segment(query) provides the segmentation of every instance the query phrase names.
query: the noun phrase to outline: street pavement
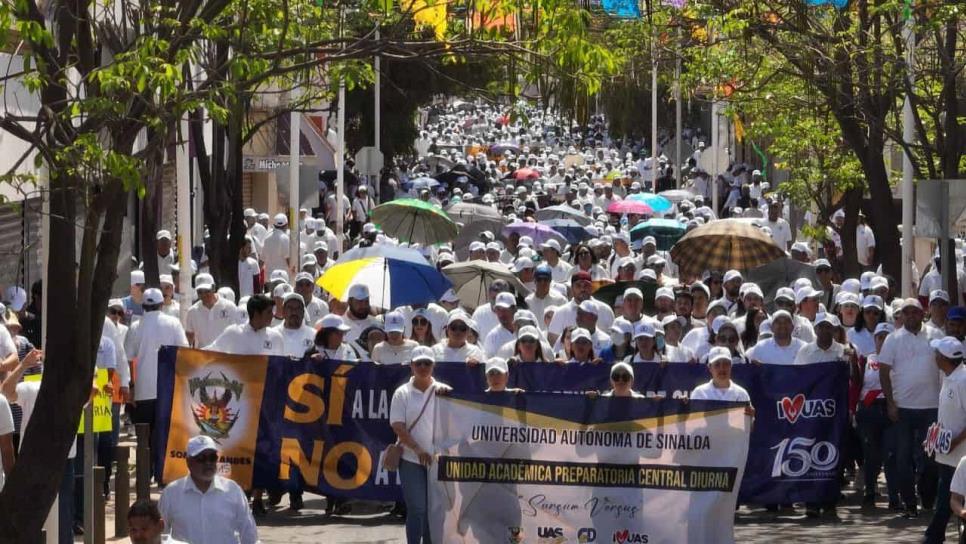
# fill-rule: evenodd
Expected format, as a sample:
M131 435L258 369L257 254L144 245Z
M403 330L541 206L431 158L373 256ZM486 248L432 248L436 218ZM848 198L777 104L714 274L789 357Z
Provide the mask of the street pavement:
M887 510L881 500L876 509L863 509L860 504L860 497L850 485L843 492L846 498L837 510L838 517L806 518L802 507L777 513L769 513L762 509L742 507L736 515L735 535L738 542L828 543L847 544L892 543L913 543L921 541L923 531L933 511L921 511L919 519L907 520ZM287 497L265 517L257 520L260 540L266 544L298 544L307 543L346 544L375 544L406 543L402 521L388 515L389 504L380 504L356 502L352 503L353 512L347 516L325 517L324 512L324 500L316 495L305 494L305 508L296 514L287 508ZM113 500L108 505L107 533L109 542L129 542L125 539L113 538ZM946 542L955 543L958 537L955 523L949 523ZM153 495L157 498L159 490L155 489Z

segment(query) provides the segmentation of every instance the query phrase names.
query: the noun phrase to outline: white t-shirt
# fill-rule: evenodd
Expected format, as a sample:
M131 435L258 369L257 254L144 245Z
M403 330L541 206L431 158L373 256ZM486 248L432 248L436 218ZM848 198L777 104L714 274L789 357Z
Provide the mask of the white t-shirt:
M323 317L329 313L329 308L326 302L314 296L306 305L305 312L306 316L305 320L305 324L312 327L316 326Z
M265 327L257 331L253 330L249 323L231 325L211 344L204 349L232 354L247 355L285 355L284 347L285 343L281 334L275 328Z
M477 326L476 330L479 334L479 340L482 342L490 331L499 326L499 321L494 311L489 303L485 303L475 309L471 317Z
M488 333L485 338L483 344L483 350L487 357L491 357L496 356L501 347L507 343L515 341L515 332L507 329L501 325L499 325Z
M950 491L966 497L966 457L963 457L959 462L952 478L950 487Z
M940 392L937 421L944 429L951 431L953 437L958 436L966 427L966 366L961 364L949 375L944 377ZM960 459L966 456L966 440L948 453L944 454L937 452L935 458L937 462L950 466L956 466Z
M210 309L205 306L201 301L196 302L188 310L185 321L185 332L194 334L194 346L200 348L208 345L215 341L229 326L237 323L237 307L231 302L219 296Z
M750 396L746 390L732 381L728 388L719 388L714 385L713 380L698 386L690 393L689 398L692 400L714 400L721 401L750 402Z
M855 327L848 327L846 331L848 340L856 349L857 353L861 356L869 356L875 352L875 342L872 334L867 328L863 328L860 332L856 332Z
M465 362L467 359L472 358L480 362L484 362L486 358L482 350L479 346L466 342L461 348L452 348L448 346L448 340L443 340L433 347L435 358L437 362Z
M917 334L913 334L903 327L892 333L886 338L879 356L879 363L890 367L894 401L899 408L916 409L937 408L941 384L940 373L935 366L933 349L929 344L928 332L923 326Z
M254 277L259 275L260 271L258 263L254 258L249 257L244 260L239 260L238 265L239 291L239 301L242 297L254 295Z
M289 236L283 229L275 229L264 239L262 251L259 256L265 263L266 276L270 276L273 271L278 270L287 271L287 258L289 257L290 245Z
M781 346L776 342L774 338L768 338L759 342L749 351L748 356L749 360L767 364L791 365L795 363L797 354L801 348L805 346L804 342L796 338L792 338L788 346Z
M399 346L390 345L386 340L375 345L372 351L371 359L378 364L410 364L410 355L413 349L419 345L416 341L408 339L404 339L403 344Z
M11 335L5 326L0 326L0 360L5 359L11 355L18 353L15 343Z
M300 358L304 356L305 352L314 346L314 342L316 331L311 327L304 325L297 329L292 329L286 328L283 324L274 328L279 332L283 339L283 351L286 356Z
M766 226L771 230L771 236L777 245L783 250L787 250L788 246L788 243L792 241L792 234L788 222L780 216L776 222L772 222L766 219L761 225Z
M879 369L878 354L874 352L867 356L862 385L859 397L861 403L869 393L873 391L880 391L875 399L885 398L881 391L881 383L879 373Z
M544 313L546 309L551 306L561 306L567 303L567 298L551 289L545 298L538 298L535 293L529 295L525 298L525 302L530 311L533 312L537 320L537 324L541 331L546 332L547 328L544 319Z
M16 387L17 400L14 402L21 407L22 411L21 429L23 434L28 427L29 421L32 415L39 394L41 383L40 381L32 381L28 382L19 382ZM73 459L76 455L76 435L68 455L68 459ZM20 444L24 443L22 435ZM0 398L3 398L1 394Z
M13 418L9 403L3 395L0 395L0 436L11 434L15 431ZM2 452L0 452L0 491L2 491L5 481L5 477L2 460Z
M797 353L794 364L807 364L838 361L843 358L844 350L843 345L833 341L831 345L828 349L823 349L818 346L817 342L813 342L805 345Z
M548 333L560 336L565 328L576 324L576 316L578 304L574 300L570 300L568 303L562 306L555 312L548 329ZM598 312L597 329L606 331L610 329L614 321L614 316L613 309L604 303L591 297L589 300L597 306Z
M158 311L144 313L142 318L131 326L125 341L125 351L130 359L137 359L137 376L133 393L135 401L157 399L158 349L163 346L173 346L188 347L186 335L179 320Z
M355 319L351 316L351 312L347 312L343 317L344 323L351 328L346 332L344 338L346 342L351 342L359 338L362 332L369 327L375 325L381 325L382 323L379 318L372 316L368 316L363 319Z
M859 263L865 266L869 266L873 263L869 257L869 249L875 247L875 238L872 229L866 225L858 224L856 231L856 242L857 258Z
M397 388L393 395L390 406L390 424L401 422L408 428L412 426L409 433L422 450L432 454L434 452L433 437L436 401L436 396L432 391L440 382L433 380L430 386L424 391L419 391L413 384L413 378ZM418 463L418 456L409 448L404 446L402 456L403 460ZM420 412L423 408L424 403L427 403L423 415L419 417Z

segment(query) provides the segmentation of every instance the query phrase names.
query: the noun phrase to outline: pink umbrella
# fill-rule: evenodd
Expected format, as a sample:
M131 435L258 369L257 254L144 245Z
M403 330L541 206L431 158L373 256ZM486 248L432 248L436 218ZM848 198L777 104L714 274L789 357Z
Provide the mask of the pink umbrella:
M643 202L632 200L620 200L611 203L606 210L608 213L623 214L651 215L655 212L650 206Z
M534 180L540 178L540 174L535 170L531 168L523 168L516 170L513 174L514 178L519 181L530 180Z

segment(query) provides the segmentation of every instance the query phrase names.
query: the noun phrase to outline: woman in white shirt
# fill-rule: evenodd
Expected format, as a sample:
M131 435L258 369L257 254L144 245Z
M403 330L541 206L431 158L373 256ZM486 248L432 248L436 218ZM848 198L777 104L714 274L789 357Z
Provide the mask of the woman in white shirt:
M433 349L423 346L413 348L411 364L412 379L397 388L393 395L390 406L390 423L403 449L398 471L402 486L403 496L406 506L406 536L409 543L429 542L428 501L428 468L433 462L433 442L436 396L437 389L449 390L448 386L433 379L435 361Z
M406 339L404 335L405 329L404 315L397 311L393 311L385 314L385 324L386 340L378 344L372 349L371 356L372 360L379 364L405 364L409 362L412 350L419 344L413 340Z
M857 317L854 326L847 329L847 340L856 347L859 356L867 356L877 352L873 335L878 325L886 320L883 310L883 304L880 297L872 295L866 297L862 302L862 311Z
M312 358L318 360L359 361L355 351L344 341L345 335L350 329L344 322L340 316L333 314L327 314L319 323L320 328L315 338L315 346L306 353Z
M571 332L571 338L568 363L583 364L596 364L601 361L594 352L593 345L593 340L589 333L586 329L578 327Z
M641 321L635 327L634 337L635 347L634 353L625 359L625 363L631 364L636 363L659 363L663 362L662 355L659 353L655 337L657 333L656 329L653 324L646 321Z
M886 338L894 331L894 327L887 323L879 323L874 330L874 351L863 357L864 363L862 384L855 416L856 424L861 440L865 463L863 471L865 472L863 505L874 506L880 468L884 470L890 507L900 508L902 504L900 500L896 470L894 444L891 443L889 429L892 424L887 415L886 400L882 391L879 373L878 355Z
M611 369L610 376L611 389L601 394L604 397L618 397L645 398L642 394L633 390L634 376L633 370L631 365L625 362L620 362L613 365Z
M428 312L424 309L418 309L411 315L411 323L412 327L411 340L416 342L419 345L431 347L437 343L432 331L432 326Z
M696 359L692 350L680 344L682 338L684 333L683 328L684 319L674 315L669 315L662 322L664 333L664 358L665 362L676 363L695 363Z

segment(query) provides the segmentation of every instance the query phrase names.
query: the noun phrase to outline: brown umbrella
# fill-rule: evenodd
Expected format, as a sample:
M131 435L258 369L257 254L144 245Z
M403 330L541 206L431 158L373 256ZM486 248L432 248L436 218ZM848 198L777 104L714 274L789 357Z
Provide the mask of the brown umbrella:
M670 253L673 261L683 272L700 273L706 270L726 270L730 269L747 270L758 267L785 256L785 252L762 230L746 222L733 219L715 220L696 228L686 234L672 247Z

